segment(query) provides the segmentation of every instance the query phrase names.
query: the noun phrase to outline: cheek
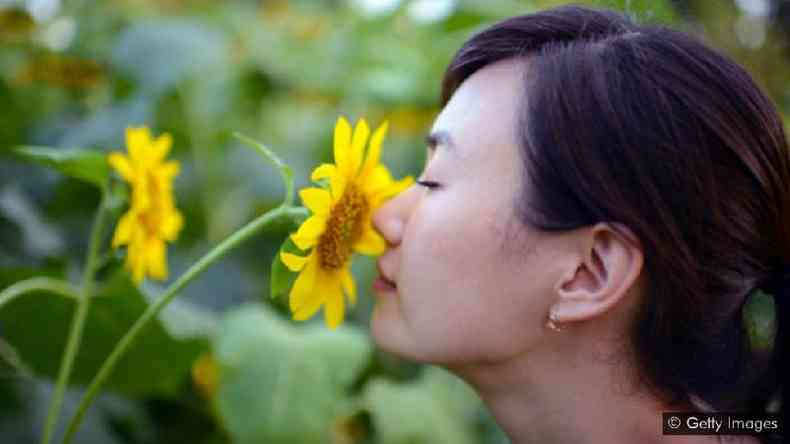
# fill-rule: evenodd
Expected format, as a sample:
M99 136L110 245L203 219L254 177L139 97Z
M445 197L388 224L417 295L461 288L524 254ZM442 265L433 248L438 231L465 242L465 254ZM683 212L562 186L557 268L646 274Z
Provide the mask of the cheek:
M491 202L484 204L482 199L470 200L470 196L478 197L466 190L461 190L433 196L428 195L420 208L409 221L404 234L404 264L413 279L415 285L421 284L456 289L466 288L468 292L485 290L490 284L489 280L501 267L502 256L500 250L504 228L504 219L506 212L499 203Z
M479 277L468 272L478 266L485 252L481 251L480 227L468 202L452 201L445 192L445 196L427 196L420 208L409 221L403 240L403 270L407 275L406 284L414 287L415 294L424 294L426 290L430 290L426 295L430 295L434 302L442 302L448 300L437 296L462 288L469 288Z
M502 263L504 258L500 251L503 222L499 218L502 212L492 208L471 205L468 201L451 205L442 210L424 208L410 222L404 237L402 271L404 275L400 305L404 320L415 337L423 341L423 347L432 347L430 355L448 360L464 360L487 359L512 353L523 345L524 334L529 326L527 288L521 285L522 276L515 274L510 266Z

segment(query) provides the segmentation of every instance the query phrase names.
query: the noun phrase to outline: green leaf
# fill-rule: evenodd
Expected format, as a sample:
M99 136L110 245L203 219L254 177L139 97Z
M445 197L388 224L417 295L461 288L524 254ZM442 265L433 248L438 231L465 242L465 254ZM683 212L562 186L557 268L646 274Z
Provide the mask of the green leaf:
M265 306L258 304L249 304L228 313L221 323L213 343L215 358L218 362L220 378L216 398L216 407L234 443L241 444L275 443L329 443L332 423L345 413L349 397L347 390L366 365L370 357L371 347L366 335L357 329L347 326L331 331L318 324L297 327L282 319Z
M107 388L132 396L154 395L159 396L173 396L190 373L191 366L196 357L208 347L206 338L179 340L169 334L158 319L148 326L122 359L108 381ZM42 377L54 379L57 374L75 304L72 300L46 292L31 292L10 302L0 310L0 321L3 336L35 374ZM91 380L106 357L148 305L144 297L131 282L125 272L119 270L108 280L100 284L90 308L79 353L75 361L71 380L73 384L86 384ZM37 273L0 270L0 284L4 288L14 282Z
M64 174L93 184L101 187L109 175L109 166L104 154L95 150L72 149L65 149L49 147L31 146L18 146L14 151L27 160L55 169Z
M426 367L418 381L398 383L382 378L375 378L367 384L363 396L364 404L371 414L377 441L382 444L473 444L477 442L475 434L474 422L479 419L482 406L478 396L462 381L448 372L437 367Z
M109 189L107 203L108 210L112 212L120 212L125 206L129 199L129 189L125 184L119 181L113 181Z
M778 326L776 316L776 308L774 298L760 289L756 289L749 297L743 309L743 324L749 339L752 350L759 353L765 353L770 352L773 348Z

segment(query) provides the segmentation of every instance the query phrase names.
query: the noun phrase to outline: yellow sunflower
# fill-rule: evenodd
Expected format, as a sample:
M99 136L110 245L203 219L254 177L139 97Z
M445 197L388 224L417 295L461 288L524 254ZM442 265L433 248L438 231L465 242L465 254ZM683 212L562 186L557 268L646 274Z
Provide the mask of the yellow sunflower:
M283 252L280 259L291 271L300 272L290 292L289 304L294 320L304 320L311 318L323 305L326 324L334 330L344 319L344 292L352 307L356 302L356 288L351 271L351 259L354 252L374 256L382 254L386 248L386 242L372 225L372 215L385 200L401 192L412 184L413 178L408 176L398 181L393 180L387 168L379 162L382 141L389 125L385 121L374 131L363 164L363 152L371 131L363 118L357 122L353 131L348 121L340 116L334 130L334 164L321 164L311 173L311 181L329 178L330 190L315 187L299 190L301 201L313 213L290 238L302 250L312 249L306 257Z
M175 207L172 186L172 181L179 171L179 163L175 161L164 161L172 145L172 137L166 133L153 140L147 127L132 127L126 129L126 144L130 156L117 152L109 153L108 162L132 188L130 208L120 219L114 234L112 242L113 247L128 246L126 266L132 274L133 280L139 284L146 275L156 279L165 280L168 274L165 242L174 242L183 225L183 218Z

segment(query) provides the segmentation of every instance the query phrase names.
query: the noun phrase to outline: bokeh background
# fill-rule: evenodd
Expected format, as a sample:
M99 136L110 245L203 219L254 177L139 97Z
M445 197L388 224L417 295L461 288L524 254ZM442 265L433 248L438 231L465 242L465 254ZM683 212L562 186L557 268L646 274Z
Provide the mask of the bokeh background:
M290 0L230 1L208 0L26 1L0 0L0 289L26 277L46 274L78 283L87 247L89 226L100 195L95 187L42 166L27 164L11 150L20 145L123 151L125 127L141 124L174 135L173 157L181 162L182 171L175 181L176 202L187 224L169 251L170 283L201 255L250 219L280 204L284 190L278 172L231 135L238 130L267 144L294 169L297 188L309 186L308 174L318 163L331 161L332 129L339 114L355 120L363 116L374 127L387 118L391 128L381 157L396 177L420 174L424 157L423 137L436 115L441 73L454 52L471 33L498 19L564 3L556 0ZM504 443L508 442L469 387L439 368L409 363L375 349L368 335L374 261L360 256L353 263L361 299L339 332L328 333L320 315L305 324L288 320L285 300L268 298L271 261L291 227L276 225L238 249L187 287L124 358L77 435L77 442L88 444L196 443L409 443ZM578 3L624 10L641 21L658 22L691 32L743 63L786 115L790 115L790 0L591 0ZM0 443L30 443L38 441L73 310L72 302L51 294L36 292L0 309ZM63 413L70 417L82 389L122 334L168 283L147 281L137 289L122 270L123 253L103 253L98 296L92 307Z

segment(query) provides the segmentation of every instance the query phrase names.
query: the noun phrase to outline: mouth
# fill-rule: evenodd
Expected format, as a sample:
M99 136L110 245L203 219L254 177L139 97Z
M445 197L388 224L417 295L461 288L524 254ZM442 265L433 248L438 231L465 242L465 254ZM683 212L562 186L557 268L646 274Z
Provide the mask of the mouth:
M383 269L382 265L380 261L376 262L376 266L378 273L376 281L380 281L381 284L386 284L386 286L394 288L398 286L393 280L389 279Z
M397 290L397 284L389 280L385 277L383 275L379 274L373 284L374 288L383 292L393 291Z

